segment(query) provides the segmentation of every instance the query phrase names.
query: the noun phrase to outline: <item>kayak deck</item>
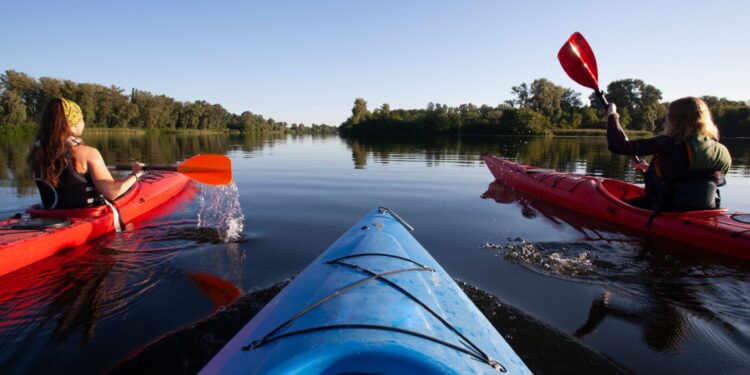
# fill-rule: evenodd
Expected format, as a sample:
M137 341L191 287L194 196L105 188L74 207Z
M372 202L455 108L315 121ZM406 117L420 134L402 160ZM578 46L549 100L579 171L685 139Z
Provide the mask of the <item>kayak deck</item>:
M530 373L523 362L442 268L406 230L399 220L386 209L376 209L355 225L297 276L291 283L244 327L202 370L203 374L226 373L429 373L452 374L477 373Z

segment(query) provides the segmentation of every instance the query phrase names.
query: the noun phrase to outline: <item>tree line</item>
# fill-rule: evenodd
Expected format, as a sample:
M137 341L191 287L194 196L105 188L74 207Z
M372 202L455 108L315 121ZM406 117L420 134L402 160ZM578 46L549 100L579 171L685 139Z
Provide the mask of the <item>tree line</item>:
M387 103L372 111L368 111L366 99L355 98L352 114L338 129L343 135L386 134L412 135L457 134L534 135L546 134L559 129L606 129L606 120L600 104L593 94L587 98L585 105L580 94L571 89L560 86L544 78L538 78L530 84L524 83L511 88L512 98L496 106L465 104L455 107L430 102L425 109L400 109L392 110ZM638 79L625 79L611 82L604 91L609 101L617 104L623 128L651 132L661 132L669 103L662 101L662 91ZM714 115L722 136L750 136L750 106L748 102L736 101L710 96L704 96Z
M302 124L288 124L247 111L237 114L231 113L218 104L212 104L205 101L181 102L164 95L157 95L138 89L132 89L130 95L126 95L121 87L87 83L79 83L47 77L36 79L24 73L8 70L0 76L0 125L15 127L32 127L37 123L46 104L51 99L57 97L65 97L78 103L82 110L87 126L96 128L167 129L173 130L184 129L225 131L234 130L247 133L291 132L297 134L320 133L336 133L338 128L322 124L314 124L309 127Z

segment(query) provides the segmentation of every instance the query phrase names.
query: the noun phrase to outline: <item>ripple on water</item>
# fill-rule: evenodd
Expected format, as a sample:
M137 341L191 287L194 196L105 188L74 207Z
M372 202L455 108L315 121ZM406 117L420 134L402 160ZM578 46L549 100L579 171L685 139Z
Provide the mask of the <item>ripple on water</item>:
M171 278L184 276L183 271L171 264L170 260L182 252L197 247L206 242L223 242L216 231L197 227L197 220L176 220L151 223L136 230L110 235L36 263L19 271L0 277L0 336L0 342L17 344L13 352L6 351L0 354L0 367L25 350L25 341L29 345L43 337L62 340L68 337L80 334L84 343L93 336L96 325L106 321L120 319L139 306L148 294L161 283Z
M750 365L750 274L746 265L714 263L690 257L649 250L640 244L629 242L533 242L518 238L503 244L485 243L482 247L493 250L506 261L518 264L532 271L543 275L596 286L601 290L600 296L593 301L587 318L573 334L581 340L592 335L605 320L614 319L631 323L641 331L641 340L653 350L664 353L688 353L695 358L701 357L706 365L733 371Z

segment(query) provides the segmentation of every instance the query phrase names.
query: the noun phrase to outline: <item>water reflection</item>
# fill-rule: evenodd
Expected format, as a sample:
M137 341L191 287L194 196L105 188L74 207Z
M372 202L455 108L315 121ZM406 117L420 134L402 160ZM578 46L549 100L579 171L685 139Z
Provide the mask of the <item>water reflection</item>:
M468 164L474 164L480 155L487 152L537 167L621 179L631 182L642 182L642 177L631 166L631 160L628 156L616 155L608 151L605 138L599 137L532 137L502 136L488 137L466 136L448 137L398 138L387 137L345 138L346 146L351 150L354 167L358 169L366 168L368 161L385 164L394 159L413 159L415 155L423 155L428 166L440 164L447 161ZM744 139L725 139L724 142L732 154L734 163L732 173L750 177L750 149Z
M566 209L546 202L537 196L517 190L498 180L491 182L481 197L487 199L492 199L498 203L505 204L519 204L522 215L529 220L541 216L555 224L565 223L582 235L582 239L590 241L628 242L637 241L641 239L638 233L628 228L602 221L572 210Z
M109 235L59 254L0 277L0 340L4 348L0 353L0 367L3 373L40 373L58 371L67 372L57 364L37 359L58 355L77 341L74 347L93 348L102 341L109 342L107 331L111 331L112 322L126 320L140 308L172 279L183 279L216 308L230 303L242 293L237 285L242 277L241 264L244 256L237 243L225 244L218 228L199 228L195 209L182 211L190 205L195 205L196 186L190 185L167 204L141 217L122 233ZM187 271L174 262L175 258L188 251L205 248L207 243L220 244L222 250L213 254L212 259L219 259L225 266L220 269L221 277L205 271ZM86 359L92 368L109 364L106 358ZM77 366L74 361L64 366ZM162 309L169 310L170 306L164 305ZM153 334L144 330L145 335Z
M484 151L539 167L620 179L632 182L642 182L641 177L630 166L630 157L609 153L604 138L594 137L487 137L453 136L448 137L396 138L388 137L344 138L345 145L351 152L351 159L355 169L365 169L368 163L388 164L391 160L413 160L415 155L422 155L427 166L436 166L445 163L476 165ZM244 155L251 155L287 142L301 142L312 137L280 134L235 136L212 134L85 134L84 140L88 144L99 149L106 161L111 164L140 160L153 164L171 164L200 153L216 153L225 154L235 150L242 151ZM0 187L14 188L17 196L27 196L35 194L35 186L27 171L26 156L34 138L14 136L0 140ZM725 143L733 155L732 173L750 177L750 147L741 139L725 139ZM313 136L312 140L328 138L332 136Z
M86 142L102 149L108 162L127 162L132 156L153 163L171 163L202 152L228 153L233 160L241 204L247 218L242 242L226 244L211 228L197 229L198 203L136 231L142 238L113 236L41 262L41 268L0 278L0 368L3 373L75 372L79 368L104 369L133 350L167 332L205 317L241 292L271 285L299 271L337 236L352 217L379 204L394 206L417 225L419 238L452 273L499 296L557 329L559 336L517 335L519 344L546 356L540 360L564 366L576 352L544 350L566 339L580 343L572 334L629 369L645 372L701 372L699 366L710 366L713 372L741 372L749 366L750 267L689 255L636 233L549 206L539 206L493 184L485 196L505 204L476 198L493 178L479 157L486 150L541 167L639 181L630 170L628 158L611 155L602 138L449 137L413 140L345 139L318 137L230 137L222 135L88 135ZM14 196L37 196L31 180L24 177L26 152L31 141L2 139L0 145L0 203L14 208L33 199L19 202ZM736 162L727 188L727 202L739 202L737 209L748 210L750 203L741 189L750 180L741 178L750 161L747 142L726 140ZM477 248L484 240L511 237L490 249Z
M84 134L84 141L100 151L105 161L109 164L127 163L132 160L138 160L153 164L173 164L197 154L214 153L225 154L235 149L248 153L263 149L283 139L283 135L273 135L261 136L252 134L240 137L232 137L221 134L149 134L145 135L133 134ZM30 136L13 136L0 139L0 187L14 188L18 197L36 195L36 188L32 178L28 172L26 157L34 139Z
M536 243L521 239L511 239L507 244L487 244L483 246L498 252L506 259L543 275L600 286L602 293L592 301L588 315L574 333L577 338L584 339L594 335L599 327L609 319L619 320L640 327L642 342L655 351L666 353L681 351L688 341L700 341L708 326L715 327L712 336L722 334L736 341L740 347L750 348L750 337L744 325L750 309L746 302L750 300L750 263L722 258L709 258L687 249L645 238L617 227L547 203L534 196L515 190L499 181L492 182L483 196L505 205L517 205L523 216L529 218L542 217L554 224L567 226L581 234L580 242L560 242ZM750 356L747 352L734 358L740 362L750 361Z
M599 176L606 176L639 182L640 178L629 166L629 158L607 152L605 140L597 138L512 137L441 137L439 138L395 139L387 138L345 139L347 145L351 150L355 168L365 168L368 162L385 163L392 159L405 159L408 155L423 154L429 167L447 161L464 164L476 164L481 154L488 152L536 166Z

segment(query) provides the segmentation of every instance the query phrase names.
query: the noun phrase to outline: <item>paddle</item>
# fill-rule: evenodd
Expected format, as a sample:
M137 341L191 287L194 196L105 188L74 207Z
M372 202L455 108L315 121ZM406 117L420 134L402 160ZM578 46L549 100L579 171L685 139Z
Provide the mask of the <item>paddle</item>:
M593 89L600 102L606 110L608 103L604 95L604 91L600 89L598 81L598 70L595 56L590 46L581 33L575 31L562 47L558 53L558 59L563 69L571 79L585 87ZM645 168L638 156L633 156L633 160L636 165L635 167L643 172ZM628 141L628 136L623 132L626 141Z
M211 300L215 308L217 308L228 305L238 298L242 294L238 287L229 281L218 277L212 274L204 272L197 272L189 275L189 277L193 283L197 286L199 290Z
M200 154L192 157L179 164L173 165L147 165L142 168L146 171L150 170L173 171L181 173L204 184L211 185L224 185L229 184L232 180L231 160L224 155L212 154ZM115 170L132 170L132 165L126 165L118 164L107 168Z

